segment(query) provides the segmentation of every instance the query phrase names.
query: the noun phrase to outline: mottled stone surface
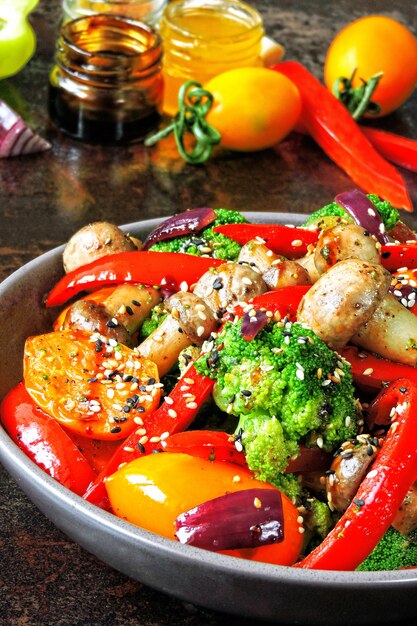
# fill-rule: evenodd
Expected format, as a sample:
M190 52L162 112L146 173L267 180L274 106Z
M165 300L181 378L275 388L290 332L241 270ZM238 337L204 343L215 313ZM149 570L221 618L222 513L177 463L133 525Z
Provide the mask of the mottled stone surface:
M52 143L53 150L45 154L0 162L0 280L34 257L63 242L77 229L91 220L106 219L121 223L163 215L195 206L224 206L237 209L307 212L330 201L335 194L352 186L347 176L334 165L309 138L294 134L275 149L252 155L222 154L203 167L186 166L175 155L170 142L147 152L141 145L119 148L88 146L63 137L48 120L47 109L48 70L51 65L60 4L57 0L42 0L33 17L39 43L36 55L20 74L7 81L0 82L0 97L5 99ZM0 623L6 626L122 626L232 625L249 626L250 622L199 609L156 592L127 578L98 561L66 538L30 503L11 479L0 468ZM316 0L296 0L288 4L262 0L253 3L264 15L267 32L286 46L287 57L302 61L320 78L326 50L333 36L342 25L365 14L379 12L392 16L417 29L417 5L414 1L362 0L323 2ZM401 111L380 122L380 126L417 137L417 97L416 93ZM413 199L417 202L417 176L405 172ZM417 221L413 215L410 222L416 227Z

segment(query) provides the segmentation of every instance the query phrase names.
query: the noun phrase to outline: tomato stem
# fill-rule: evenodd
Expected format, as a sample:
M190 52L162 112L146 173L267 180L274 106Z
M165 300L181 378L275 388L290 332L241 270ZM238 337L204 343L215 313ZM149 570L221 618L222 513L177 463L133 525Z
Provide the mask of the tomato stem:
M202 87L200 83L193 81L188 81L181 86L178 96L178 111L170 124L157 133L146 139L145 146L151 146L163 139L173 132L179 154L188 164L201 164L210 158L214 146L221 142L221 134L212 126L205 119L213 103L213 95ZM192 135L196 141L190 151L185 147L185 138L187 134Z
M384 72L379 72L372 76L366 81L362 79L362 84L358 87L354 88L352 84L357 70L356 67L349 78L340 77L334 82L333 93L347 108L355 120L359 119L366 113L372 115L377 115L382 110L378 103L372 101L371 98Z

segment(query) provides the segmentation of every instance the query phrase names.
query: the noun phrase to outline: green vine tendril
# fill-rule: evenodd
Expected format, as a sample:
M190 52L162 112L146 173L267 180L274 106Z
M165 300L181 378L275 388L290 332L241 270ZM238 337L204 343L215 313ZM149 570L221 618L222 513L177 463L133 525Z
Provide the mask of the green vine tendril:
M169 125L160 131L145 140L145 147L153 145L173 132L179 154L189 164L202 164L211 156L214 146L221 142L221 134L212 126L205 119L213 103L213 97L211 93L202 88L200 83L193 81L188 81L181 86L178 95L178 111ZM189 150L185 147L185 135L192 135L195 139L193 147Z
M354 88L352 84L357 70L355 69L350 78L341 77L336 80L333 87L333 93L347 108L354 119L358 120L366 113L372 115L377 115L381 109L379 105L371 100L373 94L384 72L380 72L374 75L367 81L363 80L361 86Z

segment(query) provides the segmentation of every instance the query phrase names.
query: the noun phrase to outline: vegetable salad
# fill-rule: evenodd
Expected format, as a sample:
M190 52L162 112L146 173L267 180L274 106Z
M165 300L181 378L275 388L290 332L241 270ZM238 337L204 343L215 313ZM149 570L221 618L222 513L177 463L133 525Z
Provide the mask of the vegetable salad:
M417 566L414 537L417 528L416 491L417 320L415 310L417 287L417 238L388 201L354 190L338 195L333 202L314 212L301 227L248 223L243 215L228 209L194 209L167 219L141 242L108 223L95 223L74 234L64 251L65 276L51 290L45 306L63 306L50 333L26 339L23 381L8 394L0 406L1 422L18 446L47 473L83 498L139 526L183 543L240 557L295 567L342 570L367 570Z

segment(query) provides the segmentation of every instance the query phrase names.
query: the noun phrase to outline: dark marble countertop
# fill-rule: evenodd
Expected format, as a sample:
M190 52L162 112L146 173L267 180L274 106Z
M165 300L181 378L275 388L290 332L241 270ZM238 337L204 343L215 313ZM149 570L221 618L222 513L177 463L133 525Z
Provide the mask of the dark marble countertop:
M52 151L36 156L0 161L0 280L28 261L64 241L80 227L90 221L104 219L121 224L180 211L195 206L223 206L240 210L307 213L331 201L335 194L353 186L346 175L334 165L308 137L293 134L274 149L254 154L222 154L204 166L194 167L180 161L169 142L147 152L140 144L127 147L104 147L82 144L61 135L48 120L47 107L48 73L52 60L60 7L58 0L41 0L32 18L38 37L38 50L26 68L14 77L0 83L0 98L4 98L52 143ZM254 624L242 618L230 617L192 606L143 586L103 564L65 537L34 507L11 478L0 467L0 623L6 626L150 626ZM318 0L295 0L284 5L273 0L252 1L263 15L268 34L276 38L286 47L287 57L302 61L320 78L326 50L334 34L346 23L365 14L380 12L398 19L417 30L417 5L414 1L360 0L325 2ZM380 126L417 138L417 93L401 110L380 122ZM412 199L417 207L417 176L404 171ZM417 219L413 214L410 225L417 226Z

